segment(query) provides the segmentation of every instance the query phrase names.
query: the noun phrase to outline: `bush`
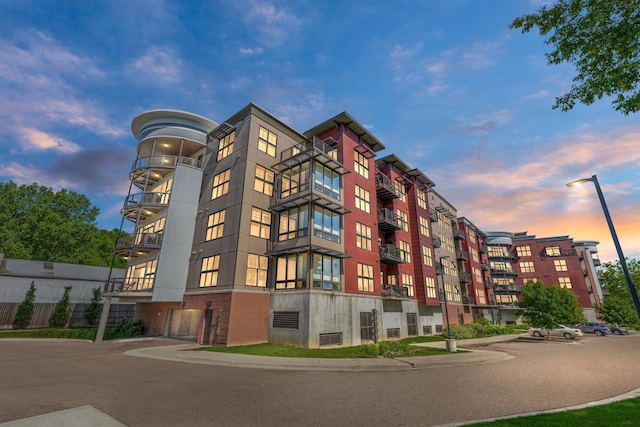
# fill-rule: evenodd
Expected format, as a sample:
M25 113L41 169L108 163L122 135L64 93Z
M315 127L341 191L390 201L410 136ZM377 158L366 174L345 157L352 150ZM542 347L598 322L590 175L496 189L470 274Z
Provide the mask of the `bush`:
M144 333L144 323L142 319L135 320L130 322L126 319L122 319L121 321L114 326L112 331L113 335L108 339L119 338L132 338L142 336Z
M35 286L33 280L29 289L26 294L23 302L19 304L16 314L12 323L13 329L23 329L27 328L32 316L34 308L35 294Z
M96 329L92 328L77 328L75 329L45 329L33 332L32 337L35 338L62 338L73 339L94 340L96 333Z
M366 344L362 346L362 353L372 357L377 357L379 354L379 350L378 345L374 344Z
M475 324L479 324L485 326L489 325L490 323L490 322L487 318L483 317L479 317L479 318L474 319L473 323Z
M69 294L72 288L71 286L66 286L65 288L63 297L61 299L56 305L53 311L49 320L50 326L54 328L61 328L65 326L71 313L69 306L70 299Z
M452 338L458 340L474 338L475 337L471 328L470 328L465 325L463 326L459 325L450 325L451 335ZM448 337L448 329L449 328L445 327L442 334L444 337Z
M93 326L96 322L101 310L100 308L101 292L100 288L98 287L93 289L92 288L93 295L89 305L85 309L83 317L89 326Z

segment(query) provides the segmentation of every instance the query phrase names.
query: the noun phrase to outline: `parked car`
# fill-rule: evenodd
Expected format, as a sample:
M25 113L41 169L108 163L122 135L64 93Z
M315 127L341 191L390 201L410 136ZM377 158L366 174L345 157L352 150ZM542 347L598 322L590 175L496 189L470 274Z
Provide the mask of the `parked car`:
M580 329L584 333L590 334L594 334L598 336L604 336L612 332L610 328L606 324L597 322L584 322L574 326Z
M618 335L628 335L629 333L628 329L614 325L607 325L610 329L613 334Z
M531 336L536 337L544 337L548 336L553 337L561 337L567 339L573 339L578 338L583 336L583 332L579 328L573 327L568 327L563 325L559 325L551 330L544 328L529 328L528 332Z

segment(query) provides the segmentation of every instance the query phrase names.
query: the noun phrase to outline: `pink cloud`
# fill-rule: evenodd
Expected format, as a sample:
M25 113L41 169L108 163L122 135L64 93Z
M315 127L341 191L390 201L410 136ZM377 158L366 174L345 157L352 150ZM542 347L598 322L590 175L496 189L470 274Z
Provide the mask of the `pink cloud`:
M51 150L63 153L73 153L82 150L80 146L63 138L59 137L31 128L23 128L20 132L22 136L22 141L25 145L27 149L44 150Z

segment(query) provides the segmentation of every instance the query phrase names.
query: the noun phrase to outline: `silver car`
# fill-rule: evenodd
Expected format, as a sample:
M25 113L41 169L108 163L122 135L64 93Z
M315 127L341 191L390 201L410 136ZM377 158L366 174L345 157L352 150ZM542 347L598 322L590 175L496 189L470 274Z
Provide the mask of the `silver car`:
M583 333L580 329L573 327L568 327L563 325L559 325L553 329L539 328L529 328L528 332L531 336L536 337L559 337L567 339L574 339L578 337L582 337Z

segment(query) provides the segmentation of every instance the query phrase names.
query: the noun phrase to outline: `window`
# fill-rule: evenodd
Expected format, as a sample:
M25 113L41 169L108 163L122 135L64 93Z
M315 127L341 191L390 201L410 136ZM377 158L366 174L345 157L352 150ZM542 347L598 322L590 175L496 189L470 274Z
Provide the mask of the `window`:
M397 181L394 181L395 189L399 197L402 202L406 203L406 191L404 186L401 182Z
M156 186L152 191L153 193L153 198L154 202L163 204L167 204L169 202L169 198L172 186L172 178L169 179Z
M358 289L359 291L372 292L374 291L373 272L373 266L359 263L357 265L357 271Z
M215 199L228 193L229 182L230 178L230 169L228 169L214 176L213 183L212 195L211 200Z
M219 147L217 156L217 160L219 161L233 153L233 147L235 136L235 131L234 131L222 138L219 143Z
M400 256L404 263L411 263L410 247L410 243L401 240L399 243L400 245L399 249L400 251Z
M273 157L275 157L276 153L277 135L266 129L260 126L259 133L258 149L263 152L264 152Z
M225 217L226 210L222 210L208 216L208 220L206 234L206 241L216 239L222 237L223 233Z
M307 286L308 258L306 253L300 254L293 254L277 257L276 280L276 289L306 288Z
M280 220L278 234L278 240L283 241L299 237L308 236L308 223L309 219L308 210L308 206L301 206L303 207L294 208L283 211L280 214Z
M444 258L441 259L443 274L446 275L456 275L457 273L457 268L455 264L452 260Z
M520 262L520 269L522 273L531 273L535 272L535 267L533 262Z
M268 169L258 165L256 165L254 184L254 190L267 195L271 196L273 193L273 189L275 178L275 173Z
M554 260L554 264L556 272L557 271L568 271L566 260Z
M319 346L321 347L323 346L342 345L342 332L338 332L340 333L329 333L319 334Z
M425 277L425 284L428 298L435 298L437 297L436 290L436 286L434 278L429 277Z
M475 267L472 267L472 269L475 279L477 283L481 283L483 282L482 278L482 274L481 270Z
M355 188L355 207L367 213L370 213L370 195L368 191L356 185Z
M433 266L433 260L431 248L430 248L426 246L422 246L423 264L429 266Z
M560 248L557 246L548 246L550 247L545 247L545 252L547 256L559 256L561 255Z
M246 275L246 285L251 286L266 287L268 266L268 257L259 255L252 254L248 254L247 266Z
M509 252L507 248L503 246L488 246L488 255L491 257L509 257Z
M268 239L270 234L271 214L270 212L254 207L252 209L250 231L250 235L253 236Z
M445 283L445 288L446 296L447 300L460 302L461 300L461 296L458 287L454 285L447 283Z
M523 245L521 246L517 246L516 249L517 256L521 257L526 256L531 256L531 250L530 245Z
M315 189L320 191L329 196L340 201L340 175L336 172L325 166L317 162L314 162L315 174L314 172Z
M398 209L397 208L396 213L398 220L398 222L401 227L404 231L408 231L408 217L407 213L404 212Z
M469 229L469 237L471 242L476 243L476 234L473 230Z
M220 259L220 255L217 255L208 257L202 259L202 262L200 278L199 287L213 287L217 286L219 263Z
M415 296L414 287L413 277L412 275L403 273L402 276L402 283L407 289L407 294L410 298L411 297Z
M513 271L512 264L509 262L502 262L490 261L490 265L492 269L502 271L512 272Z
M476 289L475 291L476 295L476 299L479 304L486 304L485 292L484 290Z
M560 287L571 288L572 288L571 280L570 277L559 277L558 279Z
M417 318L417 314L415 313L407 313L407 321L408 335L410 336L414 336L418 335Z
M472 261L479 262L479 257L478 252L475 248L471 248Z
M154 221L139 228L135 231L134 239L134 243L137 244L145 243L150 244L159 244L161 240L165 222L165 217L161 217Z
M314 253L313 256L313 287L329 290L341 290L341 259L322 254Z
M427 218L421 217L419 217L420 227L420 233L423 235L428 237L429 235L429 227Z
M135 291L148 289L152 289L153 287L157 263L157 259L128 266L127 266L123 290L128 291Z
M368 159L362 154L354 150L354 168L355 172L366 178L369 178L369 170Z
M427 209L426 196L425 192L417 188L416 187L417 200L418 206L426 210Z
M367 250L372 251L372 228L358 222L356 222L356 247Z
M374 340L374 324L373 326L374 321L372 313L368 312L360 312L360 320L361 340L370 341Z
M289 169L282 171L282 182L281 197L284 198L309 189L310 162L306 162Z
M339 243L341 240L340 236L341 234L341 216L337 213L319 206L314 206L314 236Z

